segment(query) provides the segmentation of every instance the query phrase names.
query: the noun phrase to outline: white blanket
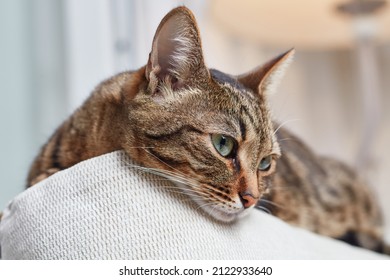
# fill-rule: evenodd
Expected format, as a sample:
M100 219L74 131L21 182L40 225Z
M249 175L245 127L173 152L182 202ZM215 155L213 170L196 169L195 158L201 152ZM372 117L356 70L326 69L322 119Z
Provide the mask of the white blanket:
M343 243L313 234L304 230L292 227L274 217L256 210L238 222L231 224L224 224L215 221L202 211L184 195L169 191L171 183L162 178L144 172L131 167L131 160L122 152L118 151L85 161L69 169L59 172L17 196L4 211L4 217L0 224L0 244L3 259L374 259L383 258L381 255L353 247Z

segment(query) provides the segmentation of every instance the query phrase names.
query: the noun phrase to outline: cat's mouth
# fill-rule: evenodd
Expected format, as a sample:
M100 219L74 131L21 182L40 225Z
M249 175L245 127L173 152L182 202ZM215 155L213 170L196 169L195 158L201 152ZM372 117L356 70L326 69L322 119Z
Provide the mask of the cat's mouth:
M253 207L245 208L243 207L242 203L239 198L233 199L228 203L224 205L218 204L218 202L212 201L208 199L203 197L199 197L199 195L195 196L193 192L185 184L177 182L173 182L178 186L192 198L195 203L199 205L198 210L199 208L208 214L213 218L219 221L228 223L236 220L244 216L250 212Z
M205 211L207 212L214 218L220 221L225 222L232 222L237 219L240 215L240 214L244 212L245 211L239 211L236 213L231 213L227 212L217 209L213 209L211 213L209 211Z
M246 209L244 208L237 208L233 210L230 210L226 208L222 208L217 205L210 205L206 204L203 202L197 201L197 203L201 206L199 207L213 218L219 221L228 223L234 221L247 214L248 214L251 209L251 208Z

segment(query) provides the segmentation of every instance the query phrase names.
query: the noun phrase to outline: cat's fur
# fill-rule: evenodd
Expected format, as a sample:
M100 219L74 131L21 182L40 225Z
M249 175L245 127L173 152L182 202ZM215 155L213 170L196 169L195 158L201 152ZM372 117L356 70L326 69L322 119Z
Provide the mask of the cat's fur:
M257 204L270 210L273 214L290 223L313 231L371 249L383 251L382 226L379 208L371 193L370 189L358 180L355 174L341 163L316 156L297 138L282 128L275 133L275 126L271 120L266 101L267 97L279 81L284 69L292 57L293 51L282 54L259 68L239 76L233 76L205 67L198 29L192 13L183 6L171 11L161 22L156 32L147 65L136 71L121 73L101 83L82 106L58 128L35 160L28 175L28 187L58 171L69 167L81 161L123 148L135 162L176 182L207 212L218 220L231 221L244 214ZM235 139L237 145L232 157L222 157L213 146L210 135L227 135ZM265 171L258 170L259 162L270 155L272 159L271 167Z

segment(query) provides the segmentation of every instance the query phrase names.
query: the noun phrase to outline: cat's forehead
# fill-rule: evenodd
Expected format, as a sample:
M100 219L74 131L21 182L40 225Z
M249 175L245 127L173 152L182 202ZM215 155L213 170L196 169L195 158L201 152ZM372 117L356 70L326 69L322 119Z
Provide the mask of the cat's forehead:
M233 88L239 91L247 91L247 90L238 80L227 74L215 69L210 69L210 73L213 80L222 85L224 84L228 84L229 85Z
M261 102L257 95L238 81L235 77L214 69L210 69L210 74L213 80L217 83L224 94L219 95L219 98L224 99L228 102L220 102L228 107L229 116L230 120L234 119L236 124L236 131L241 134L241 138L253 143L258 146L264 146L265 144L271 146L273 141L271 132L272 126L270 121L268 108L265 102ZM260 142L263 145L259 145Z
M258 99L251 90L247 88L234 77L228 74L227 74L215 69L210 69L210 73L211 77L215 83L216 82L220 87L222 87L223 92L224 91L230 92L229 93L240 97L241 102L245 100L250 102L251 104L256 105L257 105Z

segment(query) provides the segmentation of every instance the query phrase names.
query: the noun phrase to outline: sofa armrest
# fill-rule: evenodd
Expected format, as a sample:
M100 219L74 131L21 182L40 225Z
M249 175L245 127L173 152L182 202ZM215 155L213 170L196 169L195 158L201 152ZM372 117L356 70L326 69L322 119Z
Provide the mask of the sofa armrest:
M215 221L202 211L185 195L169 191L170 182L136 168L124 152L118 151L82 162L70 168L57 173L17 196L4 211L4 216L0 224L0 244L3 259L201 259L378 259L386 257L293 227L274 217L254 209L249 215L232 224L226 224Z

